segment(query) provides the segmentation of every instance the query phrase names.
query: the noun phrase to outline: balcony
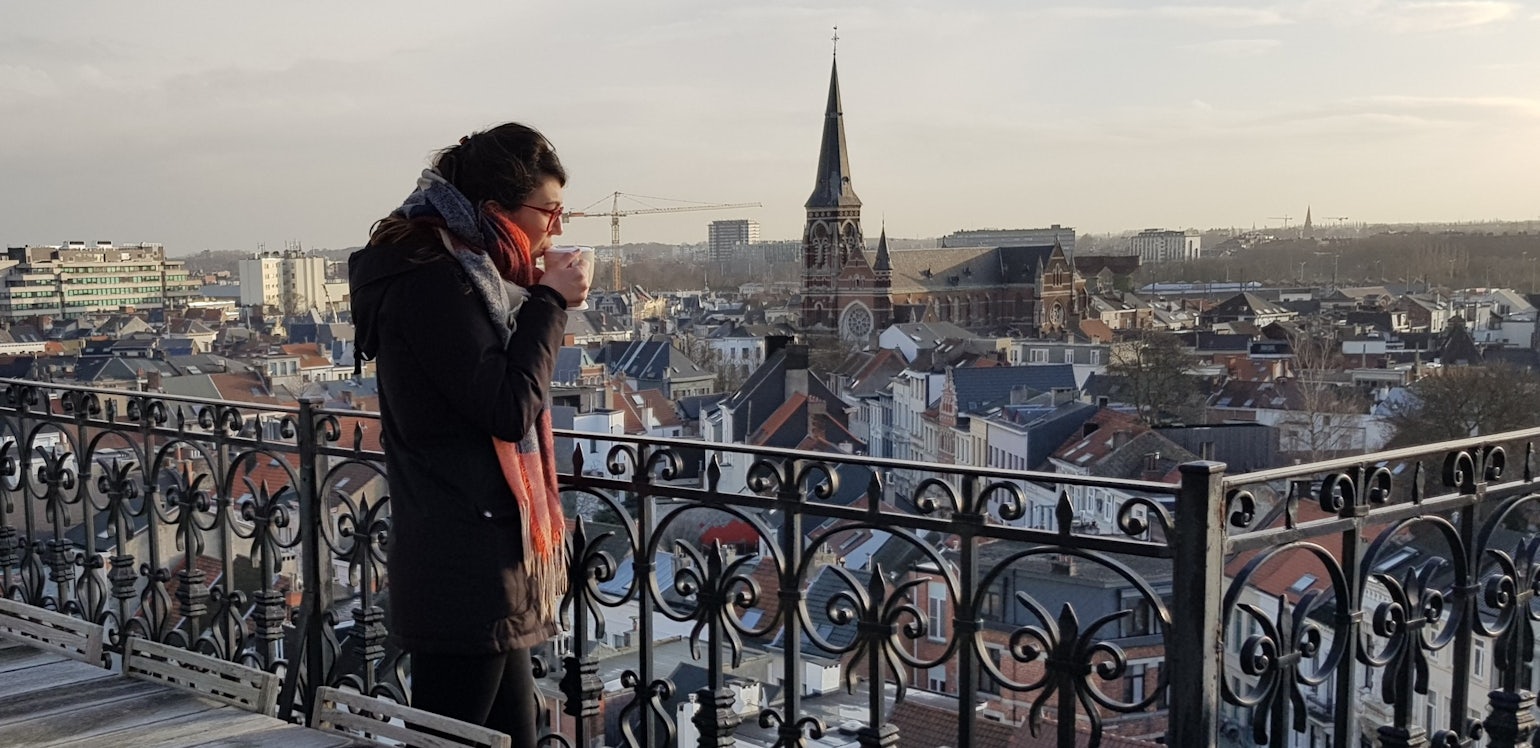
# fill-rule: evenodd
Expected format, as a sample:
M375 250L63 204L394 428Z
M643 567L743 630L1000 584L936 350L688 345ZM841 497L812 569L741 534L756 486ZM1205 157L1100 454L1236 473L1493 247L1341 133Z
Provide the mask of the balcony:
M1324 734L1330 746L1527 746L1534 730L1534 621L1540 621L1540 495L1532 494L1535 429L1233 476L1216 463L1185 464L1180 484L1110 480L606 434L603 465L581 460L593 435L559 432L558 448L575 456L560 478L575 525L563 632L532 662L546 695L548 746L697 746L1092 745L1288 745ZM0 379L0 579L9 598L103 624L114 652L130 633L279 674L279 718L302 723L322 685L408 701L411 663L387 641L389 507L377 416L304 402L293 409ZM1115 525L1093 534L1076 521L1068 496L1075 486L1094 486L1119 499ZM1028 494L1061 496L1049 530L1024 527ZM918 473L912 490L883 484L894 469ZM731 486L718 462L752 466ZM1037 733L1040 743L1011 742L1022 729Z

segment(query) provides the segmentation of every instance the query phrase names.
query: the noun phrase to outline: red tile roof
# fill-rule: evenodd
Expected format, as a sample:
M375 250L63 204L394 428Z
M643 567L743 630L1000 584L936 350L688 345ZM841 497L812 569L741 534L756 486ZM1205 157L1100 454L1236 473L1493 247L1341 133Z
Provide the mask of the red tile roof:
M1115 434L1124 431L1128 439L1150 430L1148 426L1132 415L1107 408L1102 408L1086 422L1086 429L1093 425L1097 427L1091 434L1070 436L1051 456L1075 464L1084 464L1097 461L1113 453L1115 445Z

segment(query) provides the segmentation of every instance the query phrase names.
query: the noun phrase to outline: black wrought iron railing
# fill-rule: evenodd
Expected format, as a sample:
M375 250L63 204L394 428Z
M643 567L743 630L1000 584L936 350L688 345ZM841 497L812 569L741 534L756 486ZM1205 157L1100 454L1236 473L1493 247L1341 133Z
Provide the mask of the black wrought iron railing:
M1534 729L1534 622L1540 619L1540 498L1532 493L1532 430L1235 476L1213 462L1183 464L1175 483L974 468L691 441L560 432L560 450L573 456L560 481L575 525L563 631L532 664L549 696L548 746L805 745L815 738L886 747L940 724L950 745L989 745L1001 721L1055 736L1060 746L1144 740L1172 745L1526 745ZM317 687L332 684L408 701L411 661L388 642L390 508L377 417L306 400L291 408L0 379L0 575L6 596L104 623L115 648L133 633L281 673L284 715L301 721Z

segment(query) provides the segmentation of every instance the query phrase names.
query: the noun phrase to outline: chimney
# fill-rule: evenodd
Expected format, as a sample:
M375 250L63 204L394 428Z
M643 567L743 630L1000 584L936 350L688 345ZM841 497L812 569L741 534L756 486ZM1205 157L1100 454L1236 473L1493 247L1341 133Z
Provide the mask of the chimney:
M788 344L786 348L785 368L786 372L785 391L785 397L789 398L795 394L806 394L808 390L808 350L805 344Z
M158 370L154 370L146 373L145 377L146 381L146 391L153 392L163 392L163 374Z
M1050 569L1053 574L1063 576L1074 576L1076 572L1075 556L1061 555L1051 562Z
M780 335L767 335L765 338L765 355L767 359L771 357L777 352L791 344L793 339L792 336Z
M349 409L353 408L353 392L350 390L344 389L340 391L341 399L345 407Z
M1064 405L1074 400L1075 390L1071 388L1053 388L1052 393L1052 404L1056 407Z
M827 413L826 405L822 399L809 397L807 407L807 435L822 441L825 436L821 420Z

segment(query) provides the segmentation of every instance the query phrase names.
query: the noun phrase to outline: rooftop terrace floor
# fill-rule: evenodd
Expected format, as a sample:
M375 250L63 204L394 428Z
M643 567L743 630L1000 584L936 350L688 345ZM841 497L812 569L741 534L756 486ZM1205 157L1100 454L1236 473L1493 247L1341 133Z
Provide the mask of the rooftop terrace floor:
M240 746L248 748L326 748L367 745L340 734L324 733L216 702L169 686L126 677L117 672L19 644L0 640L0 745L12 748L70 746Z

